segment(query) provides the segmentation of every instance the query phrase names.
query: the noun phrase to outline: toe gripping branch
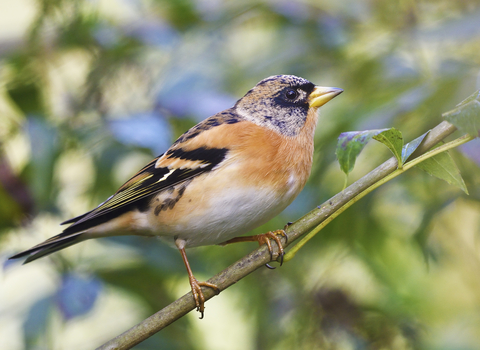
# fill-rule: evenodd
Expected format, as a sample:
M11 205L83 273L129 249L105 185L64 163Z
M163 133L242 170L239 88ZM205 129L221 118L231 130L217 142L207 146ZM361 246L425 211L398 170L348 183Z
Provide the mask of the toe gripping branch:
M212 288L218 296L220 292L220 288L216 285L208 282L199 282L193 275L189 276L191 289L196 306L196 311L201 313L199 319L203 319L204 315L205 303L205 298L203 293L201 289L202 286Z
M279 238L278 239L278 235L282 235L285 239L285 243L288 243L288 236L285 231L289 226L293 224L292 222L286 222L288 223L284 226L283 230L278 230L264 234L267 238L267 244L270 253L271 259L272 261L273 259L273 251L270 243L268 238L271 238L276 241L278 248L279 248L280 266L284 265L283 264L285 252L282 244ZM265 266L270 269L275 269L276 267L271 266L268 262Z
M273 260L273 249L271 245L270 239L274 240L275 241L277 245L279 250L280 266L284 265L283 264L283 260L285 253L283 246L279 237L278 236L280 235L285 237L287 243L288 241L288 237L286 234L285 230L277 230L272 232L268 232L264 234L258 236L262 236L264 237L260 238L259 243L261 246L261 240L265 241L263 243L267 244L268 249L270 254L271 260ZM264 265L270 269L274 269L277 267L272 266L268 263Z
M280 263L280 267L283 263L283 258L285 254L282 242L278 236L283 236L288 242L288 237L286 234L285 229L292 223L288 223L282 230L271 231L263 234L248 236L236 237L225 242L224 244L228 244L242 242L251 242L255 241L259 243L259 245L266 244L268 248L270 255L272 261L273 259L273 248L271 242L271 240L275 241L278 247L279 251ZM274 269L276 268L267 263L266 267L270 269Z

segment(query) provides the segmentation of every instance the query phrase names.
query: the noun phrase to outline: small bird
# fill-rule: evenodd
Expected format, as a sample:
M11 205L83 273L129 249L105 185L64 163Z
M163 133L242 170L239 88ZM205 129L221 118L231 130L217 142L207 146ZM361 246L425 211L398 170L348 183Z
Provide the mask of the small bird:
M206 245L223 244L245 241L254 241L267 244L272 254L270 239L275 240L282 255L283 249L277 234L285 234L282 230L254 236L237 237L265 223L285 209L302 190L310 174L314 145L314 135L317 122L317 109L342 92L339 88L317 86L305 79L290 75L275 75L262 80L233 106L202 121L180 136L166 152L154 159L132 177L104 202L92 210L62 223L70 225L59 234L37 245L10 258L15 259L27 256L26 263L88 239L110 236L127 235L158 236L179 249L186 267L196 307L203 317L205 299L200 286L210 287L219 292L217 285L206 282L198 282L193 275L185 252L186 248Z

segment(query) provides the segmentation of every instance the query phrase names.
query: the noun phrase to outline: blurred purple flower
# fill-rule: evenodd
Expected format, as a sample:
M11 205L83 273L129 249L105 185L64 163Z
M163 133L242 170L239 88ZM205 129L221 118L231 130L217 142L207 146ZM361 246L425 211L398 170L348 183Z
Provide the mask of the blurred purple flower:
M417 66L409 62L403 57L399 54L393 54L389 55L386 55L383 60L383 64L385 73L383 77L387 80L396 81L400 80L413 79L418 77L421 73Z
M475 162L479 167L480 165L480 139L478 138L477 138L461 146L460 148L463 154L464 154L470 159Z
M137 23L125 30L126 34L135 38L147 45L163 47L167 47L174 44L179 40L179 36L176 30L167 24L159 21L146 20L140 23Z
M344 21L342 17L338 16L339 17L324 14L318 18L317 23L318 33L321 38L326 45L331 48L340 47L347 44L348 40L348 31L346 30Z
M60 288L58 290L55 296L55 301L65 319L68 320L85 314L92 309L102 288L101 282L97 279L93 277L85 277L74 273L70 273L63 276Z
M111 48L118 44L120 40L120 35L115 27L107 23L103 22L96 27L93 33L93 35L97 42L102 46L106 48Z
M196 0L194 3L197 12L202 16L203 20L208 21L214 21L220 19L225 13L226 4L220 0Z
M18 265L18 262L14 260L9 260L8 258L16 253L10 252L6 255L2 254L1 259L3 261L2 266L3 273L4 272L6 271L14 265Z
M273 11L278 13L295 22L301 23L307 20L311 16L312 12L308 5L300 2L294 2L286 0L282 0L280 1L276 0L274 1L270 1L269 3Z
M139 146L151 149L154 154L161 154L171 145L171 129L169 124L162 116L157 113L151 112L145 112L143 113L135 114L127 118L121 119L110 120L108 124L110 131L117 140L124 144Z
M407 113L417 108L432 94L432 88L427 85L420 85L404 92L381 108L377 108L375 112L371 113L369 117L360 122L358 126L359 130L364 130L390 127L394 118L401 114Z
M191 116L200 121L216 113L233 106L236 100L233 96L223 93L216 92L213 90L205 89L201 90L196 88L190 90L186 85L184 90L180 89L172 89L168 91L168 96L160 94L158 98L158 102L162 108L166 108L169 112L178 117L187 117Z

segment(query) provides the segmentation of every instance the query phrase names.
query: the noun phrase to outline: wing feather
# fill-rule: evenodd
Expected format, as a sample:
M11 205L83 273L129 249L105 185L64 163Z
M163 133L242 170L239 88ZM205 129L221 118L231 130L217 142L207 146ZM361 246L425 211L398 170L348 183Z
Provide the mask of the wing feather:
M117 192L96 208L91 211L64 222L65 223L73 223L61 233L62 236L72 234L92 227L108 221L134 208L144 212L148 208L148 204L153 195L161 191L212 170L224 160L228 152L227 148L199 148L194 151L185 151L180 148L168 151L164 154L154 159L124 184L120 188ZM195 164L198 166L182 166L185 164L190 165Z

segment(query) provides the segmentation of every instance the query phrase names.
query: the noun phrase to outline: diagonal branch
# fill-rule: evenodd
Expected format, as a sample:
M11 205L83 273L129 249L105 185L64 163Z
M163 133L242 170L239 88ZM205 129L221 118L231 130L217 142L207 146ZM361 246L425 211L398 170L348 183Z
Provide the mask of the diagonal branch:
M398 164L394 156L381 165L318 207L301 218L286 229L288 243L283 239L284 247L286 247L321 223L345 204L366 189L378 181L396 170ZM195 308L195 303L191 291L177 300L135 326L101 346L96 350L118 350L129 349L146 339L183 316ZM207 281L216 284L222 291L270 261L270 256L266 244L262 246ZM430 131L413 155L415 157L420 155L454 132L456 127L445 121ZM216 294L211 288L201 288L206 300L211 298ZM279 254L274 244L274 257Z

